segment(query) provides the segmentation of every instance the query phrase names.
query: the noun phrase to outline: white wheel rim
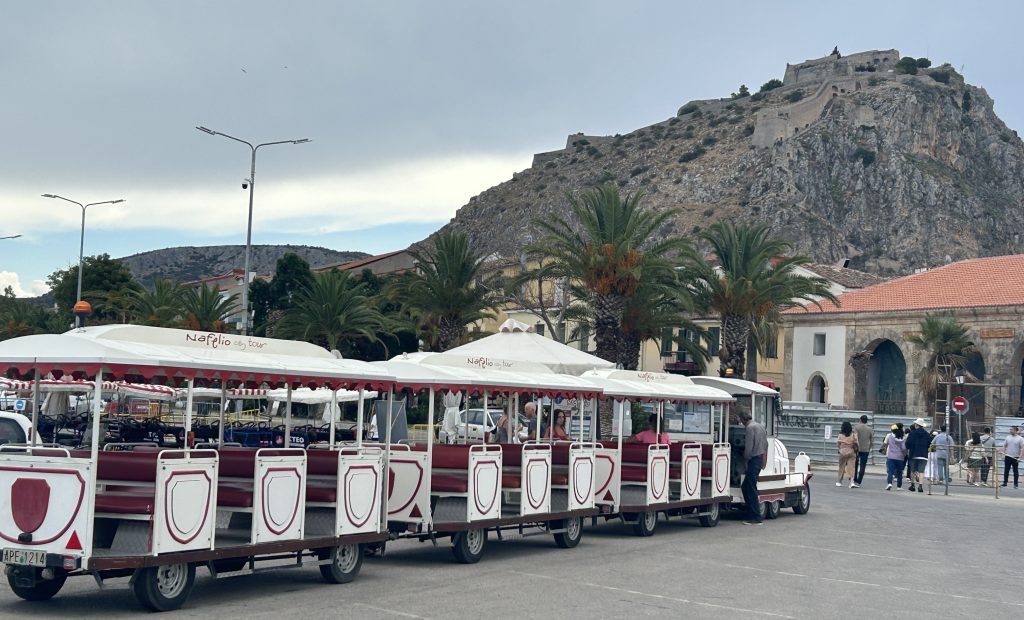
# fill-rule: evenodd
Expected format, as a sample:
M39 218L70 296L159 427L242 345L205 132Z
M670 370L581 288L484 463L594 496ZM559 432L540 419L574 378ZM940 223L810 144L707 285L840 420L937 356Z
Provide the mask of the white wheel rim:
M358 559L358 549L356 545L346 545L335 548L334 556L334 565L340 572L346 574L351 572L354 568Z
M566 534L570 539L575 540L579 536L580 530L580 521L577 519L568 519L566 526Z
M483 530L469 530L466 534L467 545L471 553L475 555L480 553L482 550L484 541Z
M162 596L169 599L177 597L184 590L187 579L187 564L173 564L158 567L156 573L156 585L159 592Z
M801 495L800 499L801 505L805 510L809 504L809 492L805 489L801 489Z
M657 512L648 512L644 514L644 522L646 529L651 530L655 528L657 520Z
M709 512L709 518L713 519L717 519L719 515L720 508L718 503L712 503Z

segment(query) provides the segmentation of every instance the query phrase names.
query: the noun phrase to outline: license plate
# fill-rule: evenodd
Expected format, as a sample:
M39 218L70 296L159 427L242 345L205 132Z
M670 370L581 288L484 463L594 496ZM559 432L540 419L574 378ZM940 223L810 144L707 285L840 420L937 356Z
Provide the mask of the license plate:
M16 565L42 567L46 567L46 552L42 551L37 551L17 549L3 549L2 562L8 565Z

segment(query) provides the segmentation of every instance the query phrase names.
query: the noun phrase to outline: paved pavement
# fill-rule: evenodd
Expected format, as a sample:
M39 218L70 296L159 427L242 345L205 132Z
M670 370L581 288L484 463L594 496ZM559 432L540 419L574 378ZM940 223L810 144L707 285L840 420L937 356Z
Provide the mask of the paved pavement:
M482 562L473 566L455 565L447 547L409 542L390 545L386 558L368 558L356 583L340 586L323 585L315 568L284 571L213 581L201 572L189 603L175 616L255 619L288 617L333 618L343 614L361 618L625 618L648 617L751 618L923 618L972 617L988 619L1018 617L1024 612L1024 598L1020 594L1020 552L1012 541L1024 507L1024 489L997 501L972 491L946 496L883 490L884 479L868 475L864 489L836 488L832 476L820 470L812 483L812 506L809 515L797 516L790 511L760 527L743 525L740 515L728 515L717 528L705 529L692 521L660 522L653 538L637 539L623 525L607 524L588 530L579 548L558 550L547 536L489 544ZM46 604L23 603L5 590L0 593L0 617L116 618L138 614L138 608L126 586L99 591L90 579L72 579L58 597Z

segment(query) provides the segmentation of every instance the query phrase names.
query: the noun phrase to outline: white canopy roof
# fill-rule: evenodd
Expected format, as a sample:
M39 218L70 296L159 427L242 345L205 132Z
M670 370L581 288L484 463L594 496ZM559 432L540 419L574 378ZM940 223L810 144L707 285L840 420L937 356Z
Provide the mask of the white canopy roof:
M727 392L734 396L744 396L752 394L776 396L780 393L773 389L758 383L736 378L719 377L711 376L694 376L690 378L695 384L714 387Z
M101 388L105 392L119 392L126 395L153 400L171 400L175 395L175 390L167 386L157 385L136 384L124 382L104 381ZM67 379L43 379L39 381L40 391L44 393L59 392L92 392L95 387L95 382L91 381ZM0 390L6 390L20 392L32 391L34 382L30 380L16 380L0 377Z
M615 364L532 332L530 327L513 319L509 319L500 326L498 333L447 351L447 354L487 358L500 358L509 360L544 364L553 372L578 376L588 370L604 368L614 368Z
M106 378L140 377L176 382L189 378L213 379L236 383L300 383L342 387L373 387L390 385L392 379L378 367L359 361L338 359L321 347L302 342L131 325L106 325L84 328L57 335L49 334L20 337L0 342L0 372L13 368L23 375L34 369L38 372L89 378L102 369Z
M548 396L588 396L600 394L600 388L578 377L554 373L545 365L531 362L489 357L459 355L449 351L444 353L412 353L397 357L385 363L388 371L395 375L397 384L415 388L436 386L454 389L524 392ZM432 377L434 379L420 382L418 378ZM414 366L422 366L424 370L414 371Z
M611 369L613 370L595 370L584 373L581 377L601 387L606 395L630 399L650 400L648 399L707 403L712 402L731 402L736 400L726 392L712 387L697 385L685 376L672 374Z

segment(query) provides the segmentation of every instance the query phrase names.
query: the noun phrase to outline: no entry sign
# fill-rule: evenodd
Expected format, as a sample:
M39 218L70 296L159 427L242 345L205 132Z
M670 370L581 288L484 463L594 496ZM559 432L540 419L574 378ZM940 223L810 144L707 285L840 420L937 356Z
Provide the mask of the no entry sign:
M952 410L958 414L964 414L968 412L970 407L969 402L964 396L958 396L953 398L951 402L951 406Z

